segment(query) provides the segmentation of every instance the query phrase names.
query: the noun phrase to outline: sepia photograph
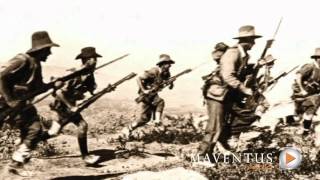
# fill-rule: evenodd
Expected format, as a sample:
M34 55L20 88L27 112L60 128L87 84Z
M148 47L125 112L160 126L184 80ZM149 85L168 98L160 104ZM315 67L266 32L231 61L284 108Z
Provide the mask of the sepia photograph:
M320 69L320 26L316 23L319 1L233 0L160 0L57 0L53 1L35 0L22 1L14 0L0 0L0 180L102 180L106 179L141 180L220 180L320 179Z

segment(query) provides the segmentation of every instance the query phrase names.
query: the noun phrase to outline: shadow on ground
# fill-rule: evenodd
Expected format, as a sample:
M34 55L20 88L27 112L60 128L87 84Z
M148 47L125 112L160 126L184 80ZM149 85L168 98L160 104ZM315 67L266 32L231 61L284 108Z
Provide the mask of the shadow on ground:
M94 175L78 176L71 176L57 177L50 180L76 180L74 179L79 180L102 180L108 178L114 178L124 174L126 173L115 173L113 174L108 174Z
M115 153L115 151L114 150L106 149L99 149L101 150L96 150L89 152L92 154L100 156L100 160L97 163L97 164L105 162L116 158Z

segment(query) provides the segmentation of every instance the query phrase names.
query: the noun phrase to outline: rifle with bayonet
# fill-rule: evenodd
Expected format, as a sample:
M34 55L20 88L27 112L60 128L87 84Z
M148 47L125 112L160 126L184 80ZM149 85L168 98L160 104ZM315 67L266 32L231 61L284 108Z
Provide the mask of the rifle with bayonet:
M131 79L137 75L137 74L132 72L123 78L119 80L113 84L110 84L105 88L92 96L80 104L78 105L77 110L76 112L78 113L90 106L93 103L105 94L110 92L112 91L118 86L124 82Z
M267 87L269 87L274 84L281 78L286 76L299 67L299 65L298 65L294 67L290 70L286 72L284 72L279 75L273 79L269 81Z
M115 59L103 64L99 66L94 68L92 72L102 68L118 61L128 56L130 54L126 54L124 55L119 57ZM72 91L77 92L83 88L85 85L86 87L86 85L85 81L87 80L82 80L82 83L78 83L75 81L74 83L78 84L76 86L72 86ZM70 71L74 70L72 67L71 69L67 69ZM93 90L89 92L91 93L92 94L93 94ZM93 77L85 77L90 79ZM90 65L86 65L89 66L90 68Z
M101 97L105 94L108 93L112 91L118 86L124 82L131 79L137 75L134 73L130 73L130 74L121 79L113 84L109 85L105 88L99 92L95 94L85 101L79 105L76 112L80 112L85 109ZM17 115L16 111L13 110L9 108L8 109L0 114L0 118L2 118L0 121L0 127L2 127L2 125L5 121L9 120L9 119L5 117L10 117L11 120L15 115ZM23 110L19 109L20 111L24 111L28 109L34 105L36 103L37 103L45 98L51 94L49 93L47 94L41 98L35 101L34 103L30 104L22 109Z
M90 69L86 67L84 67L76 71L62 77L56 79L50 82L34 92L24 95L26 96L21 97L20 101L23 102L32 99L38 95L39 95L51 89L54 89L55 87L55 83L59 81L60 81L64 82L75 78L84 74L86 74L90 72ZM11 119L17 115L19 111L25 110L31 107L33 105L28 105L23 109L20 108L22 107L18 105L17 107L13 108L8 107L1 112L0 115L0 122L2 122L6 120Z
M252 66L251 70L251 74L247 76L246 80L245 80L244 84L247 88L251 88L253 91L253 95L249 96L243 96L244 103L240 103L239 105L235 105L232 107L234 112L233 118L238 119L238 121L241 121L245 124L249 125L260 117L255 114L257 108L260 104L264 112L267 109L265 101L265 96L259 90L259 84L257 80L257 75L260 69L263 65L261 62L261 60L265 59L267 52L271 47L275 39L275 37L279 29L281 22L282 22L282 18L281 18L276 30L274 34L272 39L267 40L265 47L257 63ZM265 79L269 80L268 79L267 74L265 74Z
M119 57L115 59L101 65L95 68L95 70L97 70L109 65L118 61L130 55L131 54L126 54L124 55ZM72 71L70 72L76 71L76 68L70 68L65 71Z
M272 46L272 45L275 40L275 38L279 30L282 21L282 17L279 22L275 32L272 38L266 41L266 44L261 55L259 60L258 60L256 64L254 64L251 71L252 71L250 75L248 77L245 82L245 86L248 87L253 88L254 90L258 89L258 85L256 80L258 73L260 69L263 65L261 65L261 60L265 59L266 55L268 51ZM268 73L267 69L265 75L265 79L266 81L268 80L267 76L269 76ZM264 82L266 83L268 82Z
M166 87L170 85L175 81L177 80L177 78L183 75L191 72L193 70L191 69L187 69L171 77L167 80L164 81L158 85L156 85L152 88L150 89L150 93L146 94L139 94L141 95L134 100L138 103L143 102L150 102L151 99L160 91Z
M59 78L57 78L53 80L41 88L34 92L27 94L19 100L22 101L26 101L32 99L37 96L51 89L55 89L55 83L59 82L57 81L65 82L80 76L83 75L88 74L96 70L106 66L117 61L118 61L123 58L128 56L130 54L126 54L122 56L106 63L99 66L95 68L93 68L89 66L85 66L78 70L74 71L74 70L69 74ZM33 103L29 104L22 109L21 110L21 106L18 106L14 108L9 107L4 110L0 113L0 124L4 122L6 120L12 119L14 117L20 112L28 109L37 103L49 96L52 93L49 93L44 96L38 100L37 100Z
M128 54L126 54L122 56L110 61L95 68L95 70L97 70L104 67L109 65L122 59L130 55Z

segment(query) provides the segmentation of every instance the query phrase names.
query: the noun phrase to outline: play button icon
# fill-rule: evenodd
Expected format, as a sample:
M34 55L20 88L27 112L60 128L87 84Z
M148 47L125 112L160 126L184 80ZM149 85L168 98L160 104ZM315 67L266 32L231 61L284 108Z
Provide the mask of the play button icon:
M296 158L288 153L285 154L286 158L286 164L287 164L295 160Z
M279 165L281 169L288 169L288 170L297 168L301 163L302 157L300 151L297 149L292 147L288 147L281 151L279 159Z

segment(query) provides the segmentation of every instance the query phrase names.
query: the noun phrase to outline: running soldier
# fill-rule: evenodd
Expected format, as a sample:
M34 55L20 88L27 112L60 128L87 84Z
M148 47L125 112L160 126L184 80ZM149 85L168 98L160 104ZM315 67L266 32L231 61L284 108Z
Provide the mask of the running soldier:
M72 123L76 125L78 129L78 142L81 155L85 163L89 165L95 164L99 160L99 156L89 154L87 144L87 138L88 124L83 118L81 114L77 112L77 102L83 100L85 97L85 93L89 92L92 96L97 85L96 84L94 74L94 70L96 66L97 58L102 57L101 55L97 54L94 47L86 47L82 49L80 54L76 56L76 60L80 58L83 66L93 71L85 75L80 76L72 80L68 81L65 87L60 90L56 91L54 96L55 98L54 102L50 104L50 108L56 112L59 117L58 121L53 121L50 129L42 134L42 141L58 135L62 128L67 124Z
M157 92L152 91L153 87L160 85L163 82L167 80L171 77L170 70L171 65L175 63L170 57L169 55L165 54L160 54L160 60L157 64L158 67L151 68L150 70L145 71L142 75L137 78L137 82L139 89L138 94L140 96L152 94L152 97L150 97L146 100L139 102L140 114L140 118L135 121L131 123L128 127L126 127L122 130L122 134L125 138L129 138L132 131L138 127L143 125L149 122L152 122L156 124L161 122L163 110L164 110L165 102L162 98L160 98ZM173 89L173 83L169 85L169 89Z
M221 58L220 63L220 69L216 76L216 82L211 85L207 92L214 96L209 96L206 100L210 122L211 121L215 123L210 123L211 127L208 126L206 129L205 135L199 147L198 151L199 155L204 156L211 153L217 142L220 136L223 125L226 123L227 116L232 112L232 108L233 104L237 103L243 100L239 98L245 96L250 96L253 94L252 90L244 85L244 81L246 80L246 76L250 73L248 69L248 62L249 56L248 51L254 46L256 38L260 38L261 36L255 34L255 30L253 26L242 26L239 30L239 36L235 38L239 40L238 44L232 47L228 48Z
M45 89L46 85L43 81L41 62L45 62L51 53L51 47L59 47L59 45L52 42L47 32L45 31L34 32L32 36L32 48L25 53L21 53L12 58L0 73L0 78L1 108L2 110L10 108L13 109L21 109L17 111L18 115L13 118L9 117L8 123L13 127L20 129L20 140L17 148L12 156L12 161L9 166L10 171L19 172L17 168L22 168L25 163L30 159L31 152L36 146L40 140L40 135L42 131L40 123L40 118L34 105L31 105L31 100L27 100L23 97L36 92L43 88ZM55 83L56 88L60 88L63 84L60 80Z
M316 48L315 54L310 57L314 59L314 63L304 64L298 72L294 83L293 88L294 93L293 98L295 102L295 111L297 116L301 116L303 119L303 129L298 133L304 135L308 135L312 124L312 121L320 105L320 94L319 96L320 90L320 48Z
M218 101L221 97L221 92L218 92L219 88L223 83L223 82L219 74L220 70L220 60L222 56L226 51L229 47L225 43L221 42L215 45L214 51L212 51L212 57L214 61L215 61L217 66L213 72L201 78L205 81L205 83L202 89L204 98L207 105L207 110L209 119L208 120L205 131L206 134L203 140L203 142L209 142L210 144L207 146L206 144L202 143L199 148L200 150L200 154L205 154L206 152L211 154L213 151L213 147L211 144L211 141L216 138L213 136L218 135L214 132L222 132L223 128L223 122L219 117L215 116L216 112L215 111L216 109L212 106L210 101L214 100Z

